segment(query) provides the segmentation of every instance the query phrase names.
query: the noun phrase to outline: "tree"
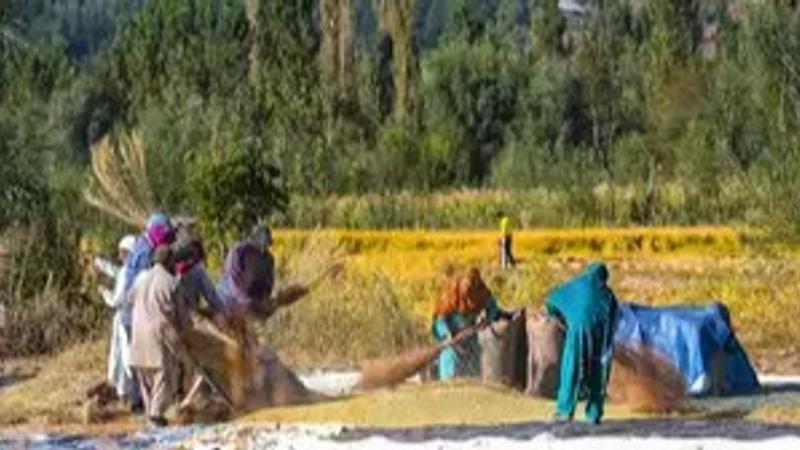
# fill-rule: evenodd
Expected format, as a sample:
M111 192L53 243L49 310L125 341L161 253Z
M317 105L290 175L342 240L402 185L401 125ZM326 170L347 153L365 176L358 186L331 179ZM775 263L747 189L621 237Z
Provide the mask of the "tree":
M270 159L270 154L263 142L250 134L249 114L236 111L227 111L222 106L207 123L210 132L206 146L193 154L188 163L188 188L185 193L189 199L192 211L200 219L203 230L212 240L221 246L221 255L225 252L227 245L247 234L254 225L284 211L288 203L288 194L285 181L279 169Z
M431 55L425 66L426 82L423 88L426 101L424 123L429 126L455 127L462 138L456 145L467 161L466 171L453 180L478 185L482 184L489 173L492 160L504 146L507 127L514 118L519 92L524 84L525 68L520 58L489 40L484 40L470 45L462 41L456 41L444 46Z
M550 58L566 54L567 48L564 41L566 36L567 26L566 20L559 7L559 0L542 0L535 3L540 6L534 11L534 18L532 26L533 42L534 49L538 55L550 57Z
M320 27L322 37L321 41L320 54L322 69L325 73L328 80L332 80L344 96L353 88L354 57L354 30L352 4L351 0L321 0L320 5Z
M390 49L393 85L393 113L396 121L403 124L413 117L416 100L416 86L418 74L418 52L415 35L415 12L416 0L379 0L379 21L383 36L382 45L386 46L384 52Z
M625 92L627 83L624 59L631 49L626 41L628 12L625 5L619 0L599 0L593 4L594 11L581 30L575 60L576 68L580 77L586 105L591 123L591 148L596 159L608 177L613 179L613 151L616 140L626 130L636 127L635 119L626 115Z

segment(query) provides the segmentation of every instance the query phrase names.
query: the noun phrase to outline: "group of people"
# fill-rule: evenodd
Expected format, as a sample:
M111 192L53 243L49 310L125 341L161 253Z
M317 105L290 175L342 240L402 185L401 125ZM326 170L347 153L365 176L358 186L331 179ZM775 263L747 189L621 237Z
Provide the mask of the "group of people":
M153 426L166 426L165 412L177 399L179 380L194 369L183 336L193 325L192 315L196 313L222 328L235 329L250 317L267 318L279 307L292 303L308 292L298 285L282 291L280 298L270 298L274 280L274 260L270 250L272 235L267 225L256 226L249 238L237 244L228 253L220 280L215 286L204 268L205 254L203 245L189 221L171 221L169 217L161 213L150 216L142 234L138 236L125 236L119 243L119 266L97 259L95 265L115 280L113 290L101 287L104 300L114 311L109 359L108 378L119 397L128 401L134 411L141 410ZM204 379L195 373L195 385Z
M157 426L166 425L165 412L177 399L179 373L192 370L191 358L182 337L192 326L192 314L197 313L223 329L240 330L248 317L267 318L279 308L295 302L309 292L304 286L291 286L273 297L274 261L270 248L272 241L271 231L264 225L257 225L249 237L232 248L227 256L219 282L215 286L204 268L205 254L202 242L187 221L171 221L165 214L153 214L141 235L124 237L118 244L120 266L98 259L95 265L115 280L113 290L102 288L103 299L114 311L107 378L120 398L126 399L133 409L143 411L150 423ZM592 264L584 273L551 291L546 300L546 312L561 322L565 329L557 404L557 418L571 421L580 394L587 394L587 418L596 424L601 420L611 361L613 325L617 300L608 285L608 271L603 264ZM467 329L487 325L500 319L513 320L517 314L503 310L476 268L450 281L436 305L432 327L433 337L440 342L448 341ZM481 351L475 334L442 351L438 362L439 378L444 380L459 376L475 376L481 373L476 355ZM503 235L511 240L507 223ZM197 374L194 385L204 380ZM510 242L503 242L504 249L510 247Z
M569 421L573 419L579 395L587 398L586 417L592 424L601 422L612 360L614 320L617 306L616 298L608 283L609 272L604 264L593 263L583 273L556 288L549 293L546 300L546 312L561 323L566 332L560 360L560 377L557 395L556 419ZM464 275L453 278L446 286L435 307L432 328L433 337L439 342L445 342L476 327L487 326L500 319L513 320L517 313L509 313L501 308L477 269L473 268ZM438 363L439 379L445 380L460 376L480 376L480 349L477 336L473 333L470 337L460 340L457 345L446 348L440 353Z

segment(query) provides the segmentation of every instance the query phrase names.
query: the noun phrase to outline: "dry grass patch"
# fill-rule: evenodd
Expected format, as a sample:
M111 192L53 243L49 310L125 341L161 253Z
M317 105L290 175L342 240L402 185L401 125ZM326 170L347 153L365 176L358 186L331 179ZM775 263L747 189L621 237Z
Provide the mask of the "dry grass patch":
M45 364L36 376L4 388L0 397L0 426L4 426L29 423L46 424L75 423L82 420L86 389L105 378L107 347L102 340L90 343L80 344L61 354L54 357Z

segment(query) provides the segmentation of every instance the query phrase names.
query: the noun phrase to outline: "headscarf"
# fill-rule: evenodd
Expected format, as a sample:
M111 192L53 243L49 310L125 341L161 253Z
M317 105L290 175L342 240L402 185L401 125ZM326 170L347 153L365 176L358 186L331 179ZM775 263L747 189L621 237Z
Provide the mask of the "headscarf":
M491 292L483 280L479 271L477 268L471 268L466 275L455 277L448 282L436 306L434 315L438 317L443 317L455 313L460 313L467 314L480 312L489 306L492 298Z
M272 242L273 243L271 230L268 225L264 224L259 224L254 226L248 240L253 243L257 246L262 249L271 246Z
M148 219L144 228L148 228L155 225L170 225L170 221L168 216L163 213L159 212L157 213L153 213Z
M198 239L189 238L191 239L179 239L174 245L176 253L184 256L175 263L175 270L177 274L182 275L188 272L197 265L201 263L205 258L205 251L202 242Z
M148 220L145 229L146 234L153 247L170 244L174 239L174 232L169 220L168 216L162 213L154 213Z
M126 235L119 241L118 245L118 249L129 252L132 250L136 242L136 236L132 235Z

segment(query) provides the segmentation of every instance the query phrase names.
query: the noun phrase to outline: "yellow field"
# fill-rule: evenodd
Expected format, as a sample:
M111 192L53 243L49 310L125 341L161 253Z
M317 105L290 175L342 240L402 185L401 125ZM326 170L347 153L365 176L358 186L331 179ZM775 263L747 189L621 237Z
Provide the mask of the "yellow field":
M339 247L348 254L348 271L343 277L276 319L267 337L297 361L352 361L381 354L416 343L427 342L433 303L438 297L443 281L451 274L472 265L478 266L501 304L506 307L539 307L549 290L578 272L590 260L603 260L610 268L612 286L621 300L657 305L694 304L722 301L728 306L741 340L764 369L775 369L775 364L800 368L800 360L775 356L799 347L800 330L791 323L800 313L800 269L793 252L786 249L777 252L752 245L762 237L758 232L724 227L699 227L691 228L559 229L519 231L514 234L514 253L521 263L515 270L499 270L497 234L490 231L429 231L275 230L275 250L280 266L311 265L324 263L327 254L306 250L324 240L329 248ZM326 351L298 357L321 346ZM310 322L314 333L307 337L305 329ZM402 337L388 332L403 328Z

